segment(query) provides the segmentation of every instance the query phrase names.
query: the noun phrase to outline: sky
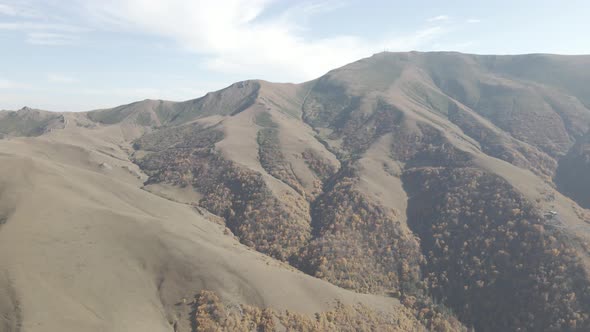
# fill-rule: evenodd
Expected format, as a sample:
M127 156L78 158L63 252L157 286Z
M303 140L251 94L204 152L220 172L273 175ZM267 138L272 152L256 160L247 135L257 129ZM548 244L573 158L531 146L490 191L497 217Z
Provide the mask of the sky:
M586 0L428 0L404 1L386 0L213 0L0 0L0 109L14 110L25 106L55 111L82 111L111 107L144 99L189 100L245 79L262 79L275 82L303 82L319 77L330 70L383 51L453 51L482 54L554 53L563 54L590 54L590 1Z

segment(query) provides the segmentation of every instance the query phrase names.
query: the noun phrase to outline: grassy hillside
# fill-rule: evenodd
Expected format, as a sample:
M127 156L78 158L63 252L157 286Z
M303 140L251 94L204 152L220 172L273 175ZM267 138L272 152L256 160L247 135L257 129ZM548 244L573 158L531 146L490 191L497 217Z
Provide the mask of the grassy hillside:
M114 172L136 189L167 188L164 201L200 211L222 229L229 246L238 246L234 239L255 250L271 266L303 276L343 294L369 294L401 305L384 309L372 301L358 305L350 301L330 308L315 307L316 318L283 309L296 308L302 297L323 302L331 293L316 297L304 290L293 304L275 286L250 292L240 286L224 286L227 275L198 284L191 283L190 305L181 305L185 330L219 330L234 328L324 330L385 328L384 321L394 321L392 329L447 331L585 331L590 329L590 259L589 192L588 141L590 129L589 57L543 55L489 56L442 52L430 53L380 53L331 71L318 79L298 85L249 80L187 102L145 101L73 117L67 114L20 116L16 122L1 114L0 126L26 129L11 129L12 136L43 134L38 140L49 138L83 145L86 156L110 156L108 167L91 159L74 165L92 172ZM216 234L211 243L193 248L195 253L182 252L181 261L208 263L229 253L218 251L207 259L197 252L219 240ZM281 278L246 259L241 266L252 266L257 278L240 268L235 278L247 275L247 283L270 282L264 273ZM8 207L0 216L0 236L13 217ZM170 228L189 217L175 216L165 203ZM134 217L148 208L143 205L119 207ZM33 128L59 128L59 116L66 116L61 130L37 130ZM162 191L140 191L155 200ZM164 238L165 247L175 253L176 245ZM194 275L175 265L165 271L181 271ZM0 304L15 309L14 301Z

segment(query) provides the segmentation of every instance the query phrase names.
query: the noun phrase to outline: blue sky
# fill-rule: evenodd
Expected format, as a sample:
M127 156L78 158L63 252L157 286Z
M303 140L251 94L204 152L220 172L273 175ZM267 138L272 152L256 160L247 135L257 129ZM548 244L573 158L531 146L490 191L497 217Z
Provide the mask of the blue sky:
M437 1L402 1L318 0L302 1L266 0L0 0L0 109L16 109L25 106L58 111L79 111L109 107L144 99L188 100L224 87L236 81L257 78L280 82L300 82L316 78L329 70L381 51L420 51L447 50L484 54L554 53L571 54L590 54L590 0Z

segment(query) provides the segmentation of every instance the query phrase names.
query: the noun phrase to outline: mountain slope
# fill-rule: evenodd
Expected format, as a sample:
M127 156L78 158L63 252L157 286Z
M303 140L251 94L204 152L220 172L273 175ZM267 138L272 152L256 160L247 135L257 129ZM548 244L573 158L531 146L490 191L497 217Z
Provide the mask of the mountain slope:
M420 325L395 299L355 294L295 271L274 260L246 248L224 233L224 228L208 219L208 215L189 206L158 197L142 190L136 167L129 161L123 148L126 144L118 127L85 128L73 126L35 139L23 138L3 140L0 145L0 271L0 308L2 312L0 330L7 331L191 331L194 304L190 300L201 290L212 290L234 305L246 304L308 315L329 310L339 301L344 305L363 303L365 309L379 316L383 310L419 329ZM80 114L65 114L70 123Z
M315 81L297 87L289 86L291 99L299 99L302 107L297 109L279 99L287 94L285 86L263 85L254 104L239 114L221 119L210 126L192 126L190 136L208 145L163 147L156 152L146 151L144 147L162 142L157 133L149 134L137 141L136 161L150 175L150 182L192 186L204 195L198 203L226 219L228 227L246 244L338 285L364 292L399 294L402 298L417 297L428 303L429 295L450 305L463 321L481 330L563 328L572 322L588 324L585 305L586 287L570 281L569 274L584 275L588 255L582 248L588 240L587 228L580 208L554 190L552 180L562 158L588 128L590 113L577 96L568 94L552 81L526 81L520 76L509 76L505 69L495 70L491 57L444 53L438 54L409 53L405 54L380 54L333 71ZM484 242L497 237L497 231L521 219L532 229L515 234L501 232L498 243L507 243L501 250L515 256L524 249L510 246L507 237L527 242L535 236L542 245L531 252L559 250L558 256L548 255L527 267L529 292L536 293L536 278L546 270L549 262L555 263L552 280L560 280L561 293L575 292L580 298L562 306L564 313L556 316L547 315L565 302L555 295L544 308L521 307L515 310L494 299L488 309L497 311L508 325L494 325L485 319L484 309L471 310L477 289L471 289L470 282L482 282L466 271L459 272L454 281L469 289L450 298L433 295L434 286L426 273L450 273L431 266L437 259L425 245L438 233L421 233L417 217L410 214L414 201L409 199L423 183L407 183L411 173L430 172L420 180L427 183L441 177L435 170L465 170L465 176L486 179L493 190L513 191L519 205L534 203L529 214L512 216L479 235ZM508 282L501 286L493 282L484 285L491 294L502 294L510 304L522 296L506 290L519 285ZM549 231L544 230L544 211L557 208L565 219ZM553 317L533 327L518 317L528 315ZM507 216L517 208L500 202ZM524 167L534 173L516 180ZM490 211L479 217L484 219L499 218ZM465 196L461 204L469 207L474 204ZM192 138L182 136L177 142L190 142ZM502 275L517 273L506 269ZM211 183L203 183L202 178L212 179ZM215 138L206 141L201 135ZM487 260L487 253L478 260Z
M590 179L589 175L590 167L590 130L586 135L576 141L576 142L568 152L568 154L562 158L556 171L555 182L560 190L574 199L583 207L587 209L590 208L590 194L587 189L590 187Z
M403 189L408 195L406 221L410 229L419 236L425 261L420 266L430 294L452 308L463 322L480 330L539 330L573 328L585 329L588 323L587 279L588 253L586 249L589 229L580 208L554 190L551 179L562 157L588 127L590 113L576 97L542 82L531 82L482 65L490 62L492 57L442 53L379 54L333 71L318 80L306 103L306 121L317 129L322 139L350 163L361 167L359 181L376 178L373 183L386 181L385 171L401 179ZM502 302L517 303L525 297L513 291L520 288L537 295L548 278L561 294L575 293L577 297L571 304L555 295L547 295L543 309L535 308L526 302L514 308ZM530 252L523 267L511 260L507 266L518 270L499 271L495 250L512 257L520 255L526 250L511 245L510 241L540 246ZM562 214L557 225L548 225L542 214L549 209L556 209ZM478 298L487 292L501 296L482 305ZM362 188L375 196L383 195L384 189L367 185ZM538 176L517 177L523 173L512 165L530 169ZM476 199L480 191L498 191L500 195ZM553 252L533 264L532 256L541 252ZM401 190L399 181L389 181L388 191ZM521 214L526 201L534 204L529 214ZM524 223L528 228L510 232L514 224ZM502 202L502 195L517 195L508 202ZM488 280L495 273L507 281ZM564 97L550 104L546 100L559 95ZM468 260L477 260L481 266L471 267ZM537 317L538 326L530 325L530 317ZM565 110L552 105L563 104L573 105ZM374 160L381 160L384 170L379 170ZM394 204L382 199L383 205L396 208ZM468 258L470 246L478 248ZM455 271L450 262L461 262ZM464 214L456 211L458 207L469 211ZM507 277L513 273L521 273L518 278ZM439 287L445 290L442 295L435 290ZM526 282L528 287L519 286L517 282ZM470 223L484 229L471 229ZM561 314L550 316L558 310L565 310ZM513 165L498 163L499 158ZM567 272L563 269L573 269L580 272ZM480 190L478 182L486 182ZM488 220L499 224L487 225ZM470 240L461 242L464 235ZM490 244L501 248L490 249ZM489 311L494 313L489 321ZM444 186L436 186L439 180Z
M583 179L590 177L585 157L590 121L587 56L526 55L520 56L484 56L455 53L379 53L333 71L315 80L298 85L251 81L241 82L198 99L184 102L147 101L86 113L64 114L64 128L33 139L10 139L4 146L23 141L34 146L45 139L84 144L84 153L108 156L110 161L90 163L101 172L112 172L129 182L134 191L142 186L141 197L127 193L126 206L115 206L114 211L165 213L157 220L173 220L166 224L171 227L195 217L175 216L178 207L194 206L243 244L285 263L279 270L291 267L353 292L375 294L364 303L375 306L375 301L400 301L405 308L392 309L395 314L409 314L425 328L436 331L456 331L471 327L478 331L517 330L590 330L590 221ZM262 314L263 307L290 308L284 299L255 301L249 292L238 300L259 306L249 309L258 320L281 320L281 314ZM219 304L215 294L202 293L196 302L223 310L236 299L221 286L211 289L222 296ZM204 308L199 319L219 328L237 319L231 314L212 317ZM204 237L179 228L179 232L199 245L221 241L209 234ZM302 296L300 300L321 301L350 293L331 286L335 293ZM188 254L170 270L191 269L190 258L204 261L201 255ZM58 163L89 167L83 158L66 158ZM178 286L193 289L193 295L211 285ZM176 241L160 240L176 250ZM357 297L340 296L352 305ZM166 202L166 207L151 206L155 201ZM8 210L15 202L2 198ZM210 255L224 257L231 254L218 251ZM134 207L149 198L148 206ZM256 284L258 274L247 281ZM115 184L104 184L103 191ZM147 237L134 242L152 241Z

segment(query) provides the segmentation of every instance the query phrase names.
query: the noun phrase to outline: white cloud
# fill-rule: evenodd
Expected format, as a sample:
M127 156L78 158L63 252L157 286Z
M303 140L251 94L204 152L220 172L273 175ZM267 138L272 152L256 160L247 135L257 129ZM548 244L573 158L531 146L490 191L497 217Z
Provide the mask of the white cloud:
M39 45L59 45L70 44L78 39L77 35L88 30L79 26L65 23L72 20L67 18L56 16L51 9L55 4L49 1L45 2L31 2L23 0L8 2L5 0L0 5L0 30L21 32L27 43ZM8 15L8 19L2 17Z
M91 31L106 31L124 34L131 33L144 41L169 45L170 41L190 52L197 54L196 59L203 68L204 78L186 80L181 72L182 83L177 78L165 84L136 88L82 84L65 84L77 82L76 78L58 71L67 69L50 69L58 72L45 73L47 82L55 83L18 90L26 86L10 81L0 79L0 88L4 89L3 97L15 92L10 105L30 104L31 88L35 90L35 102L39 107L60 110L79 110L93 108L108 102L111 106L139 99L154 98L177 100L192 98L227 85L236 77L298 82L315 78L334 68L381 51L402 51L431 49L452 27L449 18L435 20L412 32L401 34L383 30L383 35L374 37L340 34L320 38L306 25L314 15L326 15L344 6L338 0L297 2L282 2L288 6L274 6L275 0L79 0L63 1L59 0L30 2L21 1L32 5L30 12L38 12L39 16L12 15L9 21L0 16L0 29L22 34L27 43L38 45L57 45L72 44L84 39L84 33ZM210 82L211 72L231 74L218 76L223 82ZM194 85L200 81L211 83L207 86ZM67 99L67 107L62 104Z
M426 20L429 22L437 22L446 21L450 20L450 17L446 15L437 15L439 16L432 17Z
M474 23L479 23L482 21L479 19L475 18L471 18L469 19L465 22L473 24Z
M192 0L105 0L85 4L87 13L97 25L155 35L172 40L188 50L206 56L203 66L207 69L253 77L284 80L299 81L317 77L331 69L384 50L404 51L423 47L437 35L445 31L439 27L433 27L405 35L385 36L378 40L367 40L353 35L339 35L327 38L307 38L299 25L307 16L338 8L337 2L311 2L304 5L292 6L283 12L265 16L273 0L225 0L205 1Z
M42 2L27 11L67 13L76 18L43 16L18 22L0 22L0 30L24 31L25 41L30 44L52 46L73 44L82 39L82 33L92 30L102 30L137 33L171 40L184 49L202 56L201 65L204 69L252 78L262 78L273 80L301 81L315 78L334 68L384 50L403 51L428 48L436 37L446 32L444 26L449 17L442 15L428 20L437 25L402 35L385 33L378 38L371 40L353 35L338 35L322 38L313 37L313 31L307 30L306 25L311 17L333 11L346 5L339 0L296 2L279 11L272 5L279 0L103 0L99 1L73 0L66 2L49 2L57 11L45 11ZM13 7L6 6L5 11L13 13Z
M77 81L79 80L74 77L68 75L57 73L49 73L47 76L48 81L54 83L62 83L67 84L74 83L79 82Z

